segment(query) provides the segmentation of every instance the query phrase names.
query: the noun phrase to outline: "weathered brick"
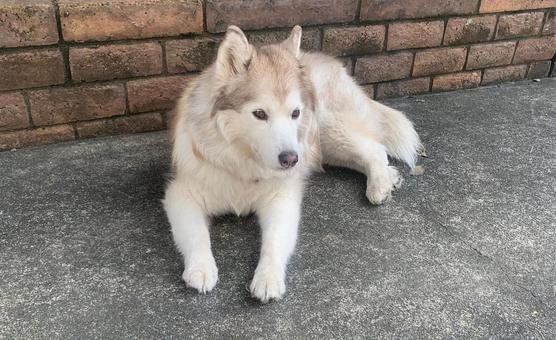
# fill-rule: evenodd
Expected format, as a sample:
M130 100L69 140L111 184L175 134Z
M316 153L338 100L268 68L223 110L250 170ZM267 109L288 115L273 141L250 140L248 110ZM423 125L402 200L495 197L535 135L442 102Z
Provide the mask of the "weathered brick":
M367 83L391 80L405 78L410 76L411 66L413 58L413 54L406 52L389 55L380 55L358 58L355 65L355 78L361 83Z
M60 125L58 126L44 127L28 130L22 130L0 133L0 150L7 150L17 148L54 143L71 140L75 138L74 129L68 125Z
M413 76L420 76L441 73L455 72L463 69L465 63L465 59L467 51L465 47L459 47L455 48L441 48L428 50L416 53L413 70Z
M440 45L442 41L444 26L444 21L429 21L427 22L395 23L389 25L388 32L388 50L393 50L411 48L431 47Z
M127 87L129 108L131 112L145 112L149 111L169 109L173 108L175 102L180 96L188 83L194 78L190 76L172 76L170 77L134 80L127 83Z
M14 93L12 94L0 94L0 131L5 130L11 130L24 128L29 125L29 121L27 111L25 104L24 99L22 95L18 93Z
M430 87L430 78L417 78L405 80L383 83L377 85L377 91L376 96L378 99L382 98L404 96L417 94L424 93L428 92Z
M70 49L69 56L72 77L76 82L87 81L103 80L160 74L162 71L162 51L161 46L157 43L142 43L144 44L120 45L111 45L94 47L74 48Z
M50 0L3 0L0 6L0 47L13 47L37 45L48 45L58 42L58 35L57 31L54 7Z
M432 91L450 91L454 90L471 88L479 86L481 81L481 71L473 71L471 72L464 72L437 76L433 78Z
M418 1L396 0L362 0L361 7L361 14L360 16L362 20L382 20L397 19L418 18L448 15L469 14L474 13L477 6L478 0L422 0Z
M519 80L524 78L527 70L527 65L512 65L508 66L493 68L487 68L484 72L482 81L482 85L486 85L510 81L514 81Z
M490 13L508 11L514 11L532 9L538 9L545 8L556 7L556 0L481 0L480 13Z
M532 79L537 78L541 78L549 76L551 65L551 61L546 60L548 61L533 62L530 66L527 74L527 78Z
M94 137L110 135L125 134L145 132L162 130L165 126L160 113L147 113L138 115L118 117L110 119L106 119L76 123L76 130L80 138Z
M496 22L496 15L488 15L488 16L461 18L453 18L448 20L444 40L444 45L464 44L476 42L487 41L491 39L494 33Z
M100 86L83 86L71 88L54 88L43 90L34 91L30 93L30 108L33 121L35 125L50 125L68 122L108 117L125 114L125 95L123 86L119 85L102 85Z
M256 46L259 46L279 43L287 38L290 34L290 30L280 30L278 31L260 31L246 32L246 34L250 43ZM301 48L305 50L314 50L312 51L320 50L320 32L318 29L304 28L303 31L301 44Z
M556 9L552 9L547 15L543 29L543 34L556 34Z
M470 47L470 49L466 69L474 69L488 67L505 65L510 64L515 50L516 42L511 41L509 42L503 42L474 45Z
M338 28L333 28L325 29L322 48L324 52L333 55L343 56L347 55L371 53L382 51L384 47L385 34L386 28L382 25L375 25L371 26L352 27Z
M544 16L544 12L531 12L529 13L524 13L500 16L496 35L496 39L503 39L533 35L537 35L541 30Z
M361 86L362 88L369 97L369 98L374 99L375 91L375 85L371 84L367 85L363 85Z
M203 32L203 10L201 1L197 0L131 0L121 1L99 0L59 0L63 36L66 41L88 41L93 40L100 41L120 39L130 39L169 36L176 36L181 34Z
M519 41L517 46L513 63L520 63L530 61L543 60L552 59L556 52L556 36L545 36L547 37L527 39Z
M0 55L0 69L2 74L0 77L0 90L19 89L60 84L64 82L64 68L61 53L57 50L41 50L39 51L23 52Z
M211 32L224 32L229 25L234 24L246 30L274 27L290 27L294 25L311 25L329 23L349 22L354 20L356 16L357 0L281 0L277 1L259 0L207 0L206 13L207 29Z
M215 59L220 39L212 38L199 38L197 39L189 39L168 41L165 46L166 52L166 59L168 72L173 73L177 73L197 71L201 70L208 66Z

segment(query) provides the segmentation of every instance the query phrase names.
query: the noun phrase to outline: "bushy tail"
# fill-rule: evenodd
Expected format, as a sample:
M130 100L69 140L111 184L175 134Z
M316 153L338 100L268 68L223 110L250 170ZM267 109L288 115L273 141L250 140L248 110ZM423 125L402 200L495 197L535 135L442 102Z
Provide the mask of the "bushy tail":
M384 135L384 139L383 144L386 146L388 155L394 158L401 160L407 164L413 169L417 160L417 156L422 147L419 137L413 126L412 122L401 112L386 106L377 102L373 102L374 110L380 112L381 116L381 124Z

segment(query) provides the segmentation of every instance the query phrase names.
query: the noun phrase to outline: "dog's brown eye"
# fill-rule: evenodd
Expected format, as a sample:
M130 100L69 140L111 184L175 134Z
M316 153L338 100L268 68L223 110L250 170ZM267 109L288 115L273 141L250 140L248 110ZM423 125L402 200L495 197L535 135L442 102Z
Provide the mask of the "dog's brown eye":
M262 120L266 120L269 118L264 110L259 109L252 112L252 113L257 119Z
M297 119L300 115L300 111L299 109L295 109L292 113L292 119Z

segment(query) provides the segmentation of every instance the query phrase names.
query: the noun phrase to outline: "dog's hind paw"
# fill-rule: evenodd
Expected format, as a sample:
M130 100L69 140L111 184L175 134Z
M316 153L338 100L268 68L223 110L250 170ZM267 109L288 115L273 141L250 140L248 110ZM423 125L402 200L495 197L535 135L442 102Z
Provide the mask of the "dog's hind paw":
M212 261L203 261L203 263L195 263L189 266L185 269L183 273L182 278L185 282L187 286L196 289L200 293L206 294L212 290L215 286L218 280L218 271L213 258Z
M251 283L250 288L251 296L258 299L263 303L267 303L272 300L277 300L281 299L284 294L286 289L284 280L283 275L277 273L272 271L256 270L255 274Z
M379 175L373 174L368 178L367 185L366 195L370 202L375 205L379 205L382 204L390 199L392 195L392 191L400 187L403 181L403 180L398 171L395 167L388 166L385 173L383 172Z

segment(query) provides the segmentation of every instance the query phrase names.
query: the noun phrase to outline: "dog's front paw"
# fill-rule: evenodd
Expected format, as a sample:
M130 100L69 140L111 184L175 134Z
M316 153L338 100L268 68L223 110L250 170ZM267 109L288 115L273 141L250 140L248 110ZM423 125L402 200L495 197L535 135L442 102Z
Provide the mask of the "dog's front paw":
M281 270L276 270L268 268L257 268L250 286L251 296L258 299L263 303L267 303L271 300L280 300L284 294L286 289L285 284L284 275Z
M209 258L205 258L200 260L192 261L186 267L183 273L182 278L185 282L187 286L196 289L200 293L206 294L214 288L218 280L218 271L214 259L211 254Z

